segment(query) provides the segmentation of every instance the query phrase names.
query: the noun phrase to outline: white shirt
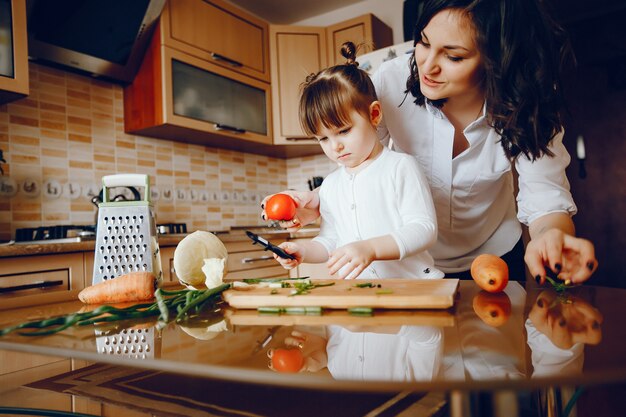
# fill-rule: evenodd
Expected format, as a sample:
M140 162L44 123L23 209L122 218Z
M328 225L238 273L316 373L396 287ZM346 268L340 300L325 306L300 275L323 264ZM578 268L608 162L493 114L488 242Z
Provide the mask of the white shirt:
M517 219L511 165L499 141L500 137L486 122L485 113L463 130L470 147L452 159L454 128L441 111L428 103L424 107L416 105L412 95L404 93L409 75L409 53L382 64L372 78L385 116L378 133L384 143L393 140L393 149L416 157L429 183L437 214L438 228L438 241L430 250L437 266L445 272L456 272L468 270L473 259L481 253L505 254L512 249L521 236L521 222L527 225L539 217L553 212L576 213L576 207L571 196L565 170L570 161L570 157L562 143L563 131L551 141L549 148L555 157L544 156L533 162L522 155L516 159L515 166L519 176Z
M376 333L376 326L365 332L358 332L339 326L329 326L327 330L329 335L326 349L328 357L328 362L327 366L333 378L355 380L430 381L438 376L442 360L443 350L443 332L441 328L428 326L402 326L396 334Z
M325 178L319 190L321 220L320 233L314 240L322 244L330 254L334 249L355 241L388 235L393 237L400 251L400 259L391 261L374 261L361 273L360 278L442 278L444 274L435 268L433 258L426 250L436 241L437 228L434 208L428 185L414 157L383 148L381 154L367 166L356 173L348 173L344 167L340 167Z

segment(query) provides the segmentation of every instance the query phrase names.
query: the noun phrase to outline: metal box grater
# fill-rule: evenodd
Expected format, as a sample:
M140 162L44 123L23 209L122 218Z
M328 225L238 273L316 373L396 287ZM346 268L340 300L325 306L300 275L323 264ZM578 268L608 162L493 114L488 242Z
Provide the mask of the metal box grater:
M103 201L99 204L98 219L96 231L95 257L92 284L96 284L130 272L143 271L153 272L160 284L162 280L161 262L157 237L155 217L150 200L149 176L141 174L119 174L102 177L103 189ZM123 186L145 187L144 200L140 201L125 201L115 202L109 201L109 188Z
M155 326L148 328L133 328L125 329L116 334L110 335L105 335L96 329L96 341L98 353L106 355L114 355L137 359L142 359L159 357L160 353L160 338L157 338L155 332Z

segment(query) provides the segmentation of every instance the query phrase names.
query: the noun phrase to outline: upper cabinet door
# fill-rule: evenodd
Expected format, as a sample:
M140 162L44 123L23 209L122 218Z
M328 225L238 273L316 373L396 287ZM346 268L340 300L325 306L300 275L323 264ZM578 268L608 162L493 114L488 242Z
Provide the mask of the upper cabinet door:
M283 144L292 145L311 144L319 147L317 140L304 134L300 126L298 117L299 105L300 86L309 74L318 72L327 66L325 28L315 27L281 26L272 25L270 29L270 39L272 78L272 86L274 113L274 144Z
M166 45L202 59L209 61L249 76L268 82L270 78L268 42L268 24L262 20L222 0L170 0L164 11L162 22L163 26L164 41Z
M28 54L27 47L26 15L25 0L0 0L0 104L21 98L29 94Z
M345 62L345 58L341 57L341 45L349 40L359 47L357 54L357 61L358 56L393 44L393 34L392 29L372 14L367 14L326 27L327 37L329 65L337 65Z

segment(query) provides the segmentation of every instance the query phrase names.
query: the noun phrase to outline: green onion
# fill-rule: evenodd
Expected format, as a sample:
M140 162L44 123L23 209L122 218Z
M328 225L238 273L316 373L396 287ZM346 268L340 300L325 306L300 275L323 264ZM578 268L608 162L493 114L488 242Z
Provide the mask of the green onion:
M189 310L194 309L199 310L202 306L209 304L214 305L220 294L231 286L231 284L223 284L215 288L201 291L195 290L188 290L168 291L160 288L155 291L156 302L136 304L125 308L118 308L107 305L100 306L89 312L71 314L23 323L0 330L0 337L17 330L19 335L30 336L43 336L57 333L73 326L82 326L100 323L159 316L159 324L167 323L170 319L169 310L177 310L176 322L180 322L190 317ZM43 329L32 331L19 331L25 329Z
M373 309L368 307L354 307L352 308L348 308L347 310L350 315L368 316L372 316L373 314Z
M279 315L282 311L283 309L279 307L258 307L257 309L258 313L263 314L272 314Z

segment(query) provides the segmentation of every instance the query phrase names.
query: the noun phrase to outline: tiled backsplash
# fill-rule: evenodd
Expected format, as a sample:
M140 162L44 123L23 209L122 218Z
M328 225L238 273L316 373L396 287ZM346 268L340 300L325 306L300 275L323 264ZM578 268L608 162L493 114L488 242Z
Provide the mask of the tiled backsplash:
M231 226L259 224L259 207L255 200L261 196L287 188L307 190L307 179L315 175L324 176L335 167L324 155L288 160L125 134L123 130L123 92L121 86L30 62L30 94L27 98L0 106L0 145L7 163L3 165L6 185L0 191L0 233L0 239L11 239L16 228L63 224L94 224L95 207L91 202L91 195L100 190L102 176L117 173L142 173L150 175L151 184L160 191L160 198L154 202L158 223L187 223L189 229L221 230ZM6 195L13 180L18 187L14 196Z

